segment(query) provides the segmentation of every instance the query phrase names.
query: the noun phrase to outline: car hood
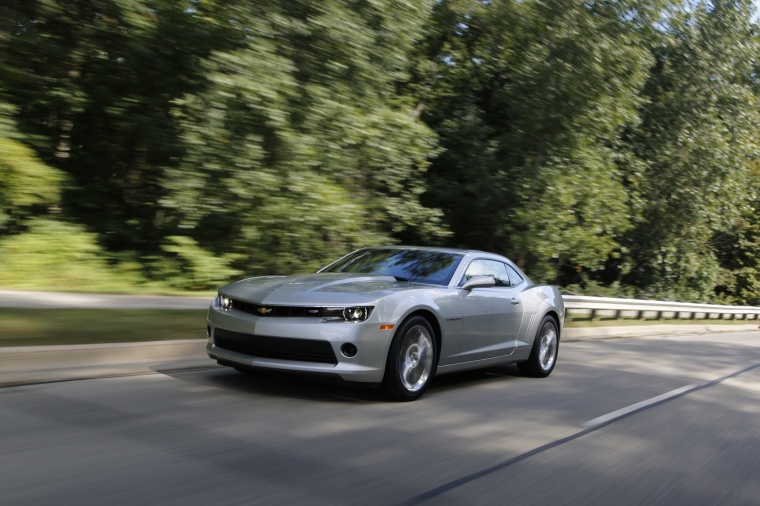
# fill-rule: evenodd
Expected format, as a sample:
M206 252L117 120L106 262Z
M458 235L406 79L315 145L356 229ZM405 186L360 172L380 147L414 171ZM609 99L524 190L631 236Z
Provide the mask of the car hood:
M422 284L396 281L394 277L387 276L339 273L318 273L304 275L250 278L227 285L220 290L221 294L237 299L255 303L281 305L329 305L350 304L355 305L369 303L396 292L428 287Z

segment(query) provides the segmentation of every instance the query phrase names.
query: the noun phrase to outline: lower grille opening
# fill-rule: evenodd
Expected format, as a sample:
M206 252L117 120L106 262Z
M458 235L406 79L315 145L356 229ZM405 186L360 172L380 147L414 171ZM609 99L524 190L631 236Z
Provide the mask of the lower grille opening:
M220 348L254 357L317 363L337 364L338 362L332 347L328 341L265 336L248 334L217 328L214 331L214 344Z

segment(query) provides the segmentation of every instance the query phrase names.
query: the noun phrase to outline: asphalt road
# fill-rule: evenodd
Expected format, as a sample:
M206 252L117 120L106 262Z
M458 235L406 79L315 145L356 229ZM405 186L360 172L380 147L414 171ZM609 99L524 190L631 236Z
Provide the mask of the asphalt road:
M577 504L760 505L760 331L735 333L620 339L562 344L557 369L548 379L524 379L512 367L437 378L423 398L413 403L389 403L378 392L265 376L247 377L222 367L172 373L172 362L155 365L155 374L0 388L0 505L266 504Z

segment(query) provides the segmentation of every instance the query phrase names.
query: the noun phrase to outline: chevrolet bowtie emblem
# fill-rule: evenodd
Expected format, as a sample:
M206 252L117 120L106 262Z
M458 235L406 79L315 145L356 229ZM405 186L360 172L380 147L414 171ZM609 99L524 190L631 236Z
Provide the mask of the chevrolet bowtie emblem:
M264 315L272 313L273 309L271 308L259 307L257 310L258 313L262 315Z

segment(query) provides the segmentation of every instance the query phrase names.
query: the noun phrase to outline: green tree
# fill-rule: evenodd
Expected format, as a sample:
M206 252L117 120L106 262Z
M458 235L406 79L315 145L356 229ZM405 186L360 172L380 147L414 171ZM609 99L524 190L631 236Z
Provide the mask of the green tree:
M3 83L9 98L18 109L15 119L26 140L44 162L65 171L68 178L61 205L64 217L84 224L98 234L99 242L114 251L134 250L146 253L158 251L164 234L161 210L158 203L162 194L160 182L165 167L173 165L182 154L176 123L170 113L174 99L197 88L203 80L198 72L198 60L227 41L202 7L210 3L195 2L195 9L167 0L85 0L74 2L55 0L31 0L17 5L6 51L7 78Z
M558 280L564 269L602 269L609 258L617 253L621 236L629 227L627 196L621 165L627 157L620 137L625 128L637 124L640 93L652 60L642 43L642 15L650 15L647 3L535 1L519 2L441 1L435 8L439 26L430 32L421 52L437 72L433 90L427 90L424 72L417 72L417 93L425 99L424 119L438 132L446 152L432 162L428 203L442 207L459 243L502 251L529 269L538 280Z
M170 219L175 220L177 230L220 254L233 253L238 267L252 273L312 269L358 245L390 241L406 233L433 240L443 235L437 211L419 205L428 158L434 151L435 137L414 115L410 102L397 93L397 83L405 78L408 51L428 13L429 2L372 2L323 1L257 5L239 4L232 15L244 35L234 49L214 52L202 66L210 84L207 89L176 101L175 115L180 118L186 153L179 168L168 170L162 184L168 195L162 200Z
M630 179L639 192L642 204L640 218L626 242L631 251L632 270L627 280L654 296L708 299L713 297L719 274L713 236L731 229L745 207L751 185L748 178L749 163L757 154L757 134L760 118L751 84L752 64L760 49L750 20L753 10L751 1L699 2L692 10L671 13L655 52L656 62L644 92L647 102L642 109L642 124L631 134L631 144L643 168L641 174Z
M7 233L15 232L22 228L25 221L36 215L49 213L50 208L58 204L60 187L63 177L60 172L46 165L39 160L33 150L21 142L21 135L17 132L12 117L12 107L0 101L0 231Z
M720 266L717 279L716 292L720 302L735 304L760 305L760 248L760 166L756 161L750 164L749 187L751 195L744 206L741 206L740 219L736 220L730 228L716 232L712 237L711 244Z

